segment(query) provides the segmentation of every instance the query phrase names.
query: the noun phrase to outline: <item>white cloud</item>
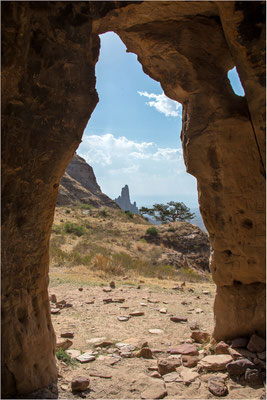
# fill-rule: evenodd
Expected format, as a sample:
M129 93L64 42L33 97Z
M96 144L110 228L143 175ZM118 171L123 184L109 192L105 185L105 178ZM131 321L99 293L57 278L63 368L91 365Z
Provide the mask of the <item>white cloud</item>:
M143 92L138 91L139 96L144 96L150 99L155 99L155 101L150 101L145 104L149 105L151 107L155 107L157 111L161 112L162 113L166 116L178 117L182 118L182 105L179 103L175 101L170 99L163 93L158 95L153 93Z
M98 182L103 192L112 198L117 197L120 193L121 189L125 184L129 184L131 197L132 201L142 196L149 196L154 198L156 203L159 197L163 195L169 195L171 200L184 201L183 194L184 193L195 198L196 194L196 186L195 179L185 172L185 168L181 148L163 148L152 142L140 142L129 140L125 137L116 137L111 134L84 136L78 152L93 168Z

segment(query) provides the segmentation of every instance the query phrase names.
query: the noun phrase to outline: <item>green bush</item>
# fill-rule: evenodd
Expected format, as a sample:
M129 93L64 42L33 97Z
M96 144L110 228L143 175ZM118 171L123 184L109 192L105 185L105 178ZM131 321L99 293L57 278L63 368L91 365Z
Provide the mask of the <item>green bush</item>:
M79 237L85 234L86 232L83 226L79 225L70 222L66 222L64 226L64 231L67 233L72 233L77 236Z
M155 227L151 227L146 230L146 234L152 237L157 237L159 232L158 231Z
M125 214L130 218L133 219L134 217L133 213L127 210L126 212L125 210Z
M80 209L85 210L90 210L94 207L92 205L88 204L82 204L81 206L80 204Z
M56 352L56 356L58 359L59 360L64 362L68 365L74 366L79 362L75 359L73 359L61 348L59 348Z
M66 214L70 214L70 210L67 209L65 212Z

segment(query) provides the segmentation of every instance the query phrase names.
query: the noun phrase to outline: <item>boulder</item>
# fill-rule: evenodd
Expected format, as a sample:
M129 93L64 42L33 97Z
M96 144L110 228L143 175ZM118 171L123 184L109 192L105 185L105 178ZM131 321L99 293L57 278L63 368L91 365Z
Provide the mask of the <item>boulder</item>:
M221 355L209 355L205 357L200 361L198 365L202 367L207 370L212 371L217 371L224 370L226 369L226 365L232 361L232 357L229 355L219 354Z
M89 385L90 382L88 377L82 376L77 376L73 378L71 384L72 391L76 391L78 392L83 391L87 389L88 389Z

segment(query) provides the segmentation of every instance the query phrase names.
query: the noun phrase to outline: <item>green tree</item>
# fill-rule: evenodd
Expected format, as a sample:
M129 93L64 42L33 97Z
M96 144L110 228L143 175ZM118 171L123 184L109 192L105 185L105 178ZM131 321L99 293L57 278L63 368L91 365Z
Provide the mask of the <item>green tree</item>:
M182 202L177 202L171 201L166 204L160 204L158 203L154 204L152 208L141 207L139 211L142 215L149 215L153 217L158 221L164 222L185 221L192 220L195 216L195 214L190 212L190 208L189 208Z

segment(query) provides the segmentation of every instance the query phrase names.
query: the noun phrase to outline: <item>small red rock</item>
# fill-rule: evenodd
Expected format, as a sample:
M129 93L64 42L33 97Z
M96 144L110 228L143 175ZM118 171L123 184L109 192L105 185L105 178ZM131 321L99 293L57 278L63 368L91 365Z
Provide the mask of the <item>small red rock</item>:
M229 354L229 345L228 345L224 342L222 341L218 343L215 348L215 354Z
M190 368L191 368L196 366L199 360L200 359L196 356L184 355L183 354L182 359L183 366Z
M198 331L194 331L193 333L192 331L191 337L194 341L198 343L202 343L208 341L210 339L210 335L206 332Z
M173 349L170 350L170 354L174 355L175 354L192 355L198 355L198 351L197 347L193 344L183 343L185 344L182 344Z
M169 318L171 319L170 320L177 323L180 322L187 322L187 318L186 317L174 316Z
M83 288L81 287L77 289L80 291L83 291Z

